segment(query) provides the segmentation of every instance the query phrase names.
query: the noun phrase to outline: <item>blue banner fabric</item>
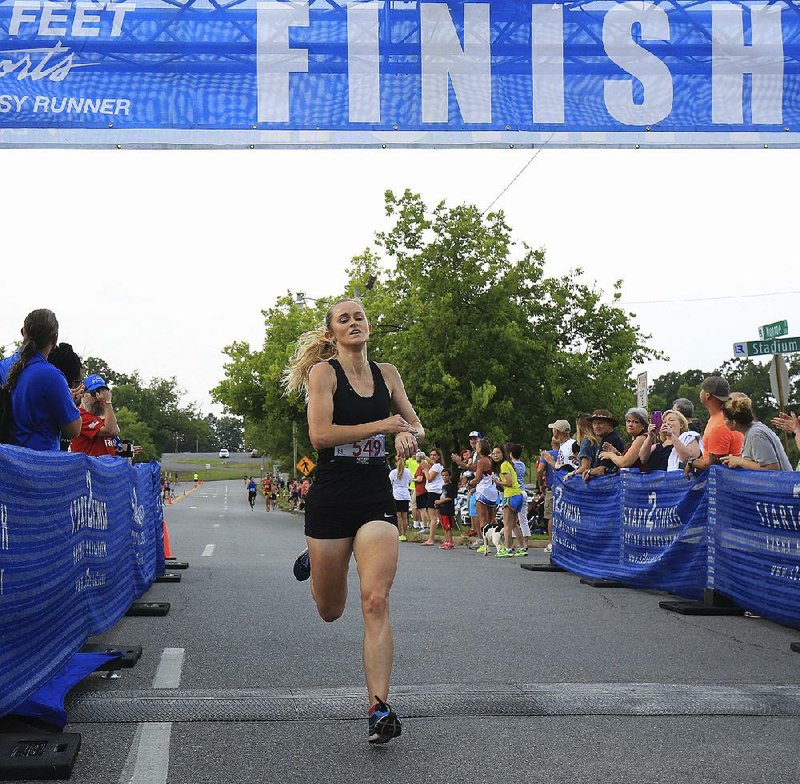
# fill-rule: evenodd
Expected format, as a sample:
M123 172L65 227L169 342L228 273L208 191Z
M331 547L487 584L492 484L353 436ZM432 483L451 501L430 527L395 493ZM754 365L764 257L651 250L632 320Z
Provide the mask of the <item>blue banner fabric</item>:
M714 467L709 482L709 521L712 545L709 560L708 587L719 591L733 600L741 607L781 623L800 629L800 475L796 472L727 470Z
M649 2L554 0L419 1L367 0L245 0L223 4L213 0L0 0L0 145L398 146L618 145L663 146L798 146L800 140L800 16L794 3L676 0Z
M120 652L108 653L83 653L79 652L72 655L62 669L54 675L42 686L21 703L14 707L11 712L16 717L30 717L63 729L67 722L67 715L64 704L66 696L72 688L90 674L109 662L122 656Z
M621 494L619 477L615 475L598 477L587 483L577 476L566 479L557 471L553 485L553 509L552 532L553 550L551 561L559 566L588 578L599 579L616 579L620 573L621 517Z
M620 475L622 486L622 536L621 559L618 578L628 586L663 590L694 599L703 598L706 575L707 547L707 498L705 490L705 481L687 480L682 471L642 473L632 470L623 470Z
M158 570L163 568L163 537L158 464L132 465L121 459L88 457L82 454L36 452L20 447L0 445L0 717L9 711L59 671L90 635L101 634L118 621L132 601L148 589Z

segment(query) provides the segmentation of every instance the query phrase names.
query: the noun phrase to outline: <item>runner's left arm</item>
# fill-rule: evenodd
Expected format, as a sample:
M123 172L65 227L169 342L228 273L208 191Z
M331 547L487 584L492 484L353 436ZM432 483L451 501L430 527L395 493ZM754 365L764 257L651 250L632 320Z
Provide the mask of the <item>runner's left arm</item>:
M392 412L400 414L414 429L417 442L422 442L425 437L425 432L420 420L407 396L401 377L395 366L389 363L378 363L389 388ZM400 436L405 434L397 434Z

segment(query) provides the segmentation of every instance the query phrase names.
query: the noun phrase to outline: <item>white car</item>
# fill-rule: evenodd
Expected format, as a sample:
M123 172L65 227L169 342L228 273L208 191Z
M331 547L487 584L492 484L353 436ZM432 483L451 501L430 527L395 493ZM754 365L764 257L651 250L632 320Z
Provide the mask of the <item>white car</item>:
M218 456L220 459L229 458L230 456L229 450L227 448L223 448L219 450Z

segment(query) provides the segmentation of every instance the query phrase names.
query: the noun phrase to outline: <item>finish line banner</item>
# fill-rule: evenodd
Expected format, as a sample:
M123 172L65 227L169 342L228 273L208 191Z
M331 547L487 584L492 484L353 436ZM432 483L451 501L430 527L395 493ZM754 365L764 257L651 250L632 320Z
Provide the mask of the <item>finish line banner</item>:
M0 146L267 146L272 147L429 146L800 146L800 10L795 2L600 2L521 0L430 2L390 0L232 0L0 0Z

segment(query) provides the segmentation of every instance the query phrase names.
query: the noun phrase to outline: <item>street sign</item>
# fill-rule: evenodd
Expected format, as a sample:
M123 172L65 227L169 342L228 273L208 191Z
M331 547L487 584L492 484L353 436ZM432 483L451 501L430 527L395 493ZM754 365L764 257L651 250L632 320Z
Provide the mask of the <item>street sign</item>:
M313 471L315 467L315 463L311 459L306 456L304 456L298 461L297 466L298 470L305 476L307 476Z
M761 340L767 340L788 335L788 320L783 320L759 327L759 336Z
M740 357L763 356L779 354L795 353L800 352L800 337L783 337L770 340L739 342L733 344L734 357Z
M785 361L781 355L775 355L769 367L769 375L772 393L778 404L779 409L783 409L787 406L789 394L789 377L788 368Z
M647 371L637 374L637 407L643 408L647 409L648 397L648 380Z

